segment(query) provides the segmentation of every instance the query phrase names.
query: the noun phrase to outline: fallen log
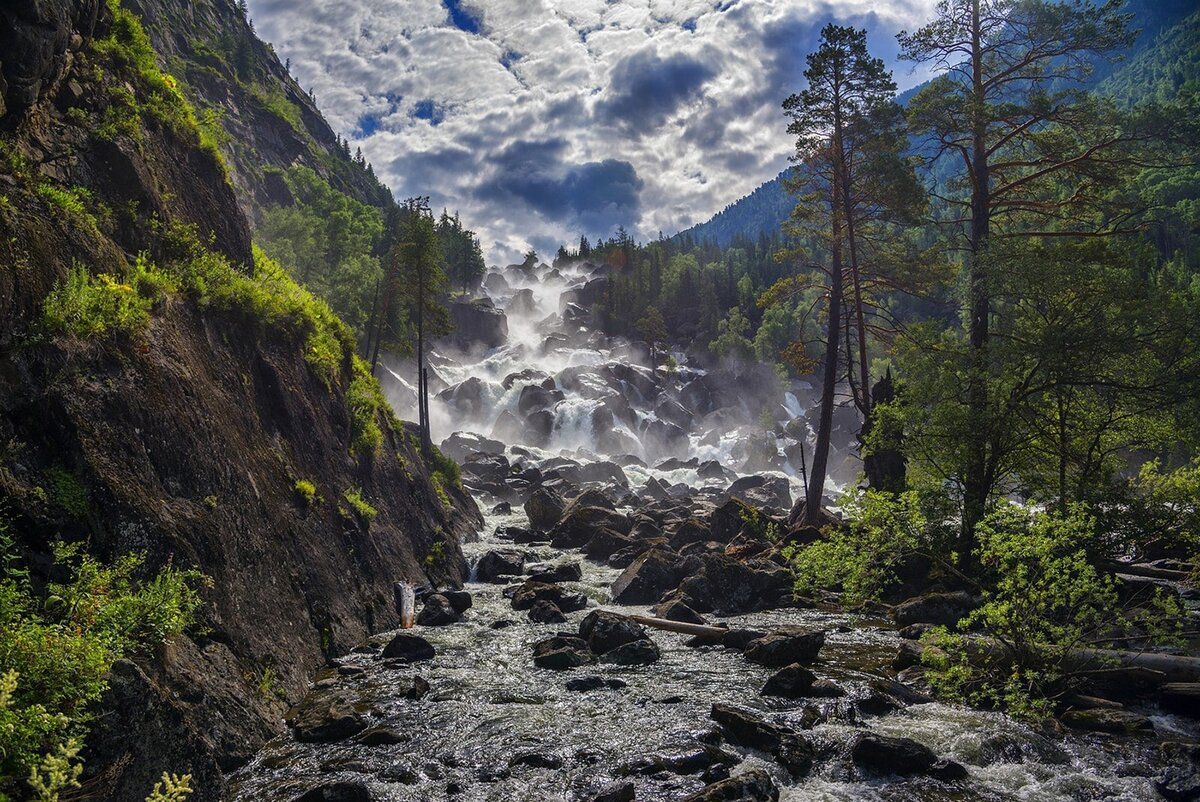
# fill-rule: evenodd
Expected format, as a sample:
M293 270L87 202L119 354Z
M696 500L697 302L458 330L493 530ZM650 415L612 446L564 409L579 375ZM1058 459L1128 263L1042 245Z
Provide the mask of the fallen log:
M1114 573L1149 579L1161 579L1180 582L1188 580L1192 576L1189 572L1180 570L1161 568L1144 564L1113 562L1106 562L1102 567Z
M706 638L719 639L729 632L729 628L674 621L655 617L632 614L619 614L635 622L652 628Z
M1067 652L1066 657L1075 671L1084 674L1095 674L1114 673L1125 670L1131 678L1135 677L1147 684L1158 685L1170 682L1200 682L1200 657L1166 654L1153 652L1094 648L1074 648ZM967 645L968 653L978 658L1004 658L1011 652L1000 642L984 637L971 637ZM922 651L938 647L922 646Z

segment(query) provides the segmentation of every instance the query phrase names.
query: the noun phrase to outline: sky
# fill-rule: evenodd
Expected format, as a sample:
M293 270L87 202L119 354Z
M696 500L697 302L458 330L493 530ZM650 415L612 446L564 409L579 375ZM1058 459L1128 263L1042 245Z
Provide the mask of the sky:
M897 59L896 32L917 27L928 18L936 0L414 0L248 0L257 34L273 45L304 89L311 89L330 124L364 154L397 198L427 194L434 208L460 211L464 224L478 231L490 262L506 265L532 247L548 259L560 244L611 236L619 225L641 240L672 234L704 220L781 172L791 151L781 100L802 88L805 59L828 21L867 28L872 52L892 65L901 91L928 77Z

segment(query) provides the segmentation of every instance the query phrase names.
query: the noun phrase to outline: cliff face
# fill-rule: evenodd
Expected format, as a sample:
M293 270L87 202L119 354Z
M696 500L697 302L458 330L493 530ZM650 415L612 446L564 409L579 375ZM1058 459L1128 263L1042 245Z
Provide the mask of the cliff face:
M152 569L169 560L198 567L214 579L204 610L206 633L172 645L155 659L117 665L101 726L87 746L88 769L100 799L141 799L163 770L195 774L196 800L220 799L224 773L248 758L258 744L280 730L281 701L259 688L268 668L291 699L304 688L312 671L330 656L395 623L390 586L399 578L426 583L422 560L441 543L451 578L462 574L458 542L482 525L475 503L452 487L445 507L409 436L382 408L368 411L383 437L374 452L352 451L355 429L349 353L324 375L309 363L303 321L268 318L248 306L214 304L177 287L156 300L144 330L88 338L49 334L40 326L45 298L78 265L91 275L129 276L138 253L164 266L180 259L181 237L245 274L253 270L249 228L236 192L258 193L253 148L267 136L261 129L227 172L197 116L173 92L175 84L129 47L113 6L97 0L40 0L0 6L0 500L36 570L44 570L50 541L81 541L102 557L143 550ZM146 2L142 11L166 10L208 23L220 17L227 4ZM52 488L65 475L85 503L60 504ZM371 520L354 510L345 495L358 493L378 511ZM261 120L240 108L223 122L254 128ZM314 484L319 499L309 504L296 489L299 479Z

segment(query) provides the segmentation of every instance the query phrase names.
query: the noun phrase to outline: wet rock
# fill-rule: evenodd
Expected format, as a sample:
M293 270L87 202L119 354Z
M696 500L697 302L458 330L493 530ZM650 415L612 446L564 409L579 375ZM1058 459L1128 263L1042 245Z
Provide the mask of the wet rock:
M382 651L382 657L390 659L397 659L412 662L424 661L433 659L435 655L434 647L424 638L416 634L401 632L392 638Z
M808 692L808 696L822 698L841 698L846 696L846 691L833 680L823 678L815 680L810 687Z
M642 555L629 566L614 583L612 587L612 599L617 604L648 604L654 602L666 591L674 588L680 580L678 556L663 549L654 548Z
M696 543L703 543L711 540L711 533L706 523L694 518L690 518L676 524L671 530L669 540L671 548L678 551L689 545Z
M726 481L736 479L736 474L722 466L720 463L714 460L710 460L702 463L697 468L697 472L700 479L705 480L719 480Z
M587 597L581 593L570 592L557 585L532 581L528 581L517 588L512 598L512 607L517 610L527 610L533 607L536 602L544 600L552 602L563 613L573 612L584 609L587 605Z
M862 731L851 740L848 753L853 764L866 773L877 776L890 776L932 775L948 780L965 778L967 772L961 765L948 761L940 761L935 753L927 747L909 738L891 737Z
M553 566L545 567L535 566L529 577L530 581L548 583L573 582L582 580L582 570L579 562L565 562Z
M529 441L542 447L547 444L554 427L555 417L553 412L549 410L540 410L529 414L525 419L524 432Z
M459 614L446 596L440 593L436 593L425 596L424 601L424 606L416 618L416 624L423 626L444 626L456 623L460 620Z
M590 559L601 561L607 561L611 556L620 551L631 548L643 548L643 545L631 537L607 528L602 528L594 534L591 539L582 547L583 553Z
M453 327L451 333L442 340L462 350L478 347L489 349L501 346L507 341L508 333L507 316L487 299L481 300L451 300L447 305Z
M491 550L480 557L475 568L475 578L477 582L492 583L502 583L512 577L521 575L524 571L524 556L522 552L510 549Z
M596 654L603 654L626 643L648 639L645 629L625 616L602 610L597 610L589 613L580 624L579 632L580 636Z
M1147 717L1129 710L1097 707L1092 709L1067 711L1060 716L1062 723L1073 729L1119 734L1142 732L1153 732L1153 725Z
M440 444L440 449L444 454L457 462L462 463L474 454L503 455L505 451L505 444L498 440L494 440L475 433L465 432L454 432Z
M805 738L784 727L774 724L751 712L729 705L719 703L712 705L711 716L719 724L726 739L733 744L768 752L795 777L805 776L811 768L815 753L811 743Z
M723 496L728 499L738 498L755 507L786 511L792 508L792 500L789 483L786 477L770 475L754 475L740 478L734 481Z
M532 607L529 609L528 616L531 621L535 623L546 624L561 624L567 621L561 610L552 602L546 599L542 599L534 603Z
M531 528L537 531L544 532L548 531L557 523L563 512L565 505L562 499L558 494L546 489L537 489L530 497L523 507L529 519Z
M518 402L518 410L521 415L526 416L533 412L551 409L565 398L561 391L546 388L539 385L527 385L521 391Z
M1154 786L1161 795L1172 802L1194 802L1200 799L1200 744L1169 741L1160 745L1160 758L1169 767L1155 778Z
M770 667L781 667L796 663L808 664L814 661L823 645L825 637L823 631L811 631L796 627L787 627L774 631L750 644L746 649L745 656L747 660Z
M477 377L471 377L465 381L441 391L437 397L452 409L461 414L472 416L478 416L483 410L485 387L483 381Z
M892 660L891 666L893 670L899 672L911 667L920 665L922 660L922 651L919 646L909 641L902 641L898 648L896 656Z
M577 506L573 504L564 512L562 518L550 531L551 544L556 548L567 549L584 547L599 531L606 529L625 534L630 532L632 524L627 516L599 506Z
M967 592L960 591L948 593L933 593L909 599L896 606L893 612L895 623L901 627L919 623L952 627L962 618L969 614L977 605L976 600Z
M811 671L796 662L781 669L769 678L760 691L760 695L767 696L776 696L793 699L807 697L816 677Z
M613 484L627 488L629 484L628 478L620 466L610 461L596 461L583 464L579 470L580 481L591 483Z
M595 662L595 657L588 648L586 642L579 638L560 634L537 642L533 646L534 660L535 666L555 670L566 670Z
M530 752L523 754L514 756L509 761L509 767L513 768L521 766L526 766L535 768L552 769L560 769L563 765L563 759L553 753L539 752Z
M488 627L495 630L505 629L515 625L514 621L507 619L500 619L493 622Z
M289 713L287 719L297 741L309 743L327 743L345 740L363 731L367 726L366 720L355 708L355 700L344 694L322 690L313 690Z
M321 785L312 789L295 798L294 802L370 802L373 798L367 787L363 783L353 782L334 782Z
M627 683L618 679L607 679L593 675L586 676L568 680L565 685L567 690L575 692L585 692L602 689L617 690L627 687Z
M658 661L662 656L656 644L649 639L645 639L624 644L608 651L599 657L603 662L629 666L636 665L648 665Z
M465 612L473 606L473 599L470 593L464 590L448 590L441 593L449 602L454 611L460 615Z
M905 626L899 629L897 633L900 638L907 640L919 640L927 633L934 629L936 625L925 623L916 623Z
M679 599L669 599L656 606L655 613L659 618L673 621L703 625L708 623L705 618Z
M855 702L855 707L861 714L869 716L880 716L901 710L905 706L902 700L888 693L873 689L871 689L866 696Z
M505 501L499 503L492 507L491 513L495 515L504 515L511 514L512 510L512 506L509 502Z
M631 565L645 553L656 547L666 547L666 542L662 538L653 541L643 542L634 542L616 551L608 558L607 563L610 567L625 569Z
M411 736L403 732L390 727L380 725L363 731L355 741L365 746L382 746L402 744L411 740Z
M684 798L681 802L777 802L780 794L771 776L761 769L751 769L733 777L716 782L695 793Z
M634 802L636 790L633 782L613 782L602 789L596 794L589 799L589 802Z

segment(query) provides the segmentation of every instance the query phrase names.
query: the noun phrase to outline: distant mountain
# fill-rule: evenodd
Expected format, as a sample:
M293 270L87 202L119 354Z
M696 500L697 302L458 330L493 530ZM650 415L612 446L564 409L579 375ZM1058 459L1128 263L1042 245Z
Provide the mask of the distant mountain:
M1126 7L1134 16L1132 26L1142 32L1134 46L1120 61L1101 60L1096 64L1091 84L1101 91L1132 103L1145 97L1175 94L1189 79L1194 85L1200 73L1200 12L1196 11L1195 0L1131 0ZM730 204L710 219L678 233L675 238L711 242L725 248L739 234L754 238L779 231L794 205L794 201L783 185L786 170L744 197ZM904 105L924 87L924 83L897 95L897 101Z

